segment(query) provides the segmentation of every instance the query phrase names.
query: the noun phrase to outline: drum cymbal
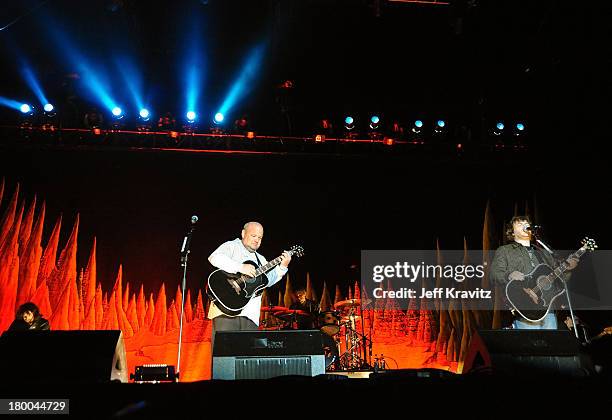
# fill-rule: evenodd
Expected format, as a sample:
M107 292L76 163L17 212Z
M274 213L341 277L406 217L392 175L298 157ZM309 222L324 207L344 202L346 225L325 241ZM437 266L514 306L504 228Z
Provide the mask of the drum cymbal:
M304 317L308 317L311 315L307 312L302 310L282 310L284 311L280 311L273 313L274 316L281 319L292 319L293 317L300 318Z
M260 311L263 312L273 312L287 311L288 309L288 308L281 306L264 306L266 307L261 307Z
M351 307L356 307L360 305L362 300L358 299L349 299L342 301L338 302L333 306L337 309L347 309Z

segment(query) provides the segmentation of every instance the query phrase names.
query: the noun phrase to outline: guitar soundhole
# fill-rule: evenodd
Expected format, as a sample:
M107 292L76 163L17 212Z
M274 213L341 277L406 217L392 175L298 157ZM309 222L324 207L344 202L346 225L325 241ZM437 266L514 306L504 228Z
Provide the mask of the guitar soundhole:
M539 278L538 276L537 283L538 285L541 290L550 290L552 286L552 283L547 281L545 276L540 276Z

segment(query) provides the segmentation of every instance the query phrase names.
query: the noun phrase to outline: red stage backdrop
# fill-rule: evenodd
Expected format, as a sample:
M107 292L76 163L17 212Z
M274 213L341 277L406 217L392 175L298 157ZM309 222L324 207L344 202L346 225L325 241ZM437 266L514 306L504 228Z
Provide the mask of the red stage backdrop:
M76 258L79 227L78 214L66 244L59 244L62 216L56 220L50 237L44 241L45 203L38 205L35 197L30 203L20 200L19 185L15 186L12 194L7 193L3 179L0 188L0 204L4 211L0 226L0 331L6 330L14 318L15 310L24 302L31 301L37 304L54 330L122 329L131 373L136 365L151 363L177 364L181 290L168 291L163 283L157 293L145 294L143 285L131 283L123 277L120 265L112 290L103 290L96 277L96 242L94 238L86 267L78 267ZM474 328L499 326L499 312L475 311L459 300L451 310L433 311L425 310L424 302L414 299L407 311L397 309L391 301L379 305L374 309L358 313L358 331L363 327L366 332L372 331L373 355L383 354L390 368L438 368L459 371ZM186 296L181 371L181 381L196 381L210 378L211 355L210 348L211 322L206 319L207 301L205 291L199 290L195 296L188 292ZM319 300L323 309L328 309L336 302L346 299L364 297L356 281L346 297L336 288L333 300L326 284L320 297L316 296L308 275L306 281L309 298ZM290 305L294 297L290 277L286 276L283 293L278 296L263 295L264 304ZM483 249L490 249L492 244L488 204L484 217Z

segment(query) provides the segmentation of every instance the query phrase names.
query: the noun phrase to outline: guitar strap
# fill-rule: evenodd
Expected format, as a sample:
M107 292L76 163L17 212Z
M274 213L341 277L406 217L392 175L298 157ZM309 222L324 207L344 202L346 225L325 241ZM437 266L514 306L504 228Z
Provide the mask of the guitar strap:
M257 252L255 252L255 256L257 261L258 267L261 267L262 265L257 255ZM267 280L269 284L269 279L268 279L266 274L264 273L260 274L263 275ZM257 293L257 296L261 295L263 293L263 289Z

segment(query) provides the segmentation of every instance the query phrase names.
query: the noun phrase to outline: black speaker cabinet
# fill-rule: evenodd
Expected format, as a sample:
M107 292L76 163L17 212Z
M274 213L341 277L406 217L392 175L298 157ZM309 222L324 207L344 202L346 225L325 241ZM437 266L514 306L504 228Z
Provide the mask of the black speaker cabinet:
M266 379L279 376L291 375L314 376L325 373L325 358L321 332L317 330L289 330L287 331L220 331L216 333L213 354L212 378L229 380L240 379Z
M488 371L510 375L534 375L587 376L593 373L593 366L589 356L584 352L581 345L571 332L558 330L479 330L473 336L464 362L463 373L483 371Z
M3 371L11 381L22 383L87 383L115 381L128 382L128 372L126 354L121 330L105 330L103 331L7 331L0 338L0 360L4 361Z

